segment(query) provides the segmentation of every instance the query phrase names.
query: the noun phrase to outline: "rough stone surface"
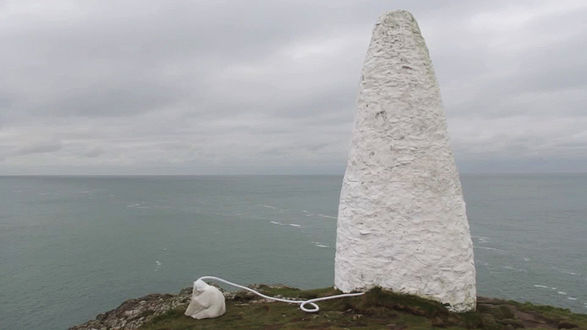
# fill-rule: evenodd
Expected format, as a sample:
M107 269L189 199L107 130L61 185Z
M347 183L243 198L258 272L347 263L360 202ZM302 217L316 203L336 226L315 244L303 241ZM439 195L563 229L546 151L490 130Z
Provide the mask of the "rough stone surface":
M345 292L379 286L398 292L413 294L446 303L452 311L474 310L476 300L475 275L472 243L458 174L449 144L445 118L439 90L426 46L415 19L407 11L395 11L382 16L376 24L364 64L349 157L341 193L338 219L335 270L335 286Z
M149 322L155 317L177 308L183 307L187 307L190 302L193 295L193 288L186 288L181 290L178 294L150 294L140 298L134 299L130 299L124 302L117 308L97 315L95 319L86 322L69 328L71 330L96 330L119 329L136 329ZM220 288L218 288L223 294L227 301L233 301L236 303L244 301L252 304L274 302L273 300L262 299L248 291L224 291ZM272 288L288 288L281 285L264 286L260 285L250 285L251 288L258 290L263 287Z
M215 318L223 315L226 311L225 302L225 298L222 292L217 288L206 283L202 280L199 279L194 282L192 297L190 302L184 314L195 319Z
M103 313L97 315L95 319L79 325L69 328L72 330L117 329L136 329L153 318L177 307L183 305L187 305L191 298L192 288L188 288L180 291L178 295L166 294L152 294L136 299L131 299L124 302L116 309Z

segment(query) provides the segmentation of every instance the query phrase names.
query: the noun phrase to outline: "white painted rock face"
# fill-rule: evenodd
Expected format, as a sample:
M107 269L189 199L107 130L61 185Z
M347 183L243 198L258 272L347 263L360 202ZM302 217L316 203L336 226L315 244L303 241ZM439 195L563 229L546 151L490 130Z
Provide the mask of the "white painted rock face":
M199 279L194 282L191 300L184 314L195 319L215 318L223 315L226 311L225 302L225 298L221 291L215 287L209 285L201 280Z
M349 158L341 192L338 220L335 268L335 286L345 292L379 286L398 292L413 294L449 304L451 310L461 312L475 309L476 296L473 248L458 174L449 144L445 118L438 86L425 42L413 17L407 11L395 11L382 16L376 24L364 64Z

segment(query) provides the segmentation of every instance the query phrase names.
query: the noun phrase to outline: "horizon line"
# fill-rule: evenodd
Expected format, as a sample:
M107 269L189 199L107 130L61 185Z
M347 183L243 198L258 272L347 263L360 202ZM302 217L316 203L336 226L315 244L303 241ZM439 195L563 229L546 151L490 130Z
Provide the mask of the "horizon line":
M231 174L222 174L218 173L212 174L156 174L152 173L140 174L125 174L121 173L105 174L95 174L87 173L85 174L0 174L0 177L227 177L250 176L344 176L344 173L274 173L260 174L262 173L249 174L245 173ZM465 172L459 173L460 176L475 175L548 175L581 174L587 174L587 171L575 171L561 172L550 171L548 172Z

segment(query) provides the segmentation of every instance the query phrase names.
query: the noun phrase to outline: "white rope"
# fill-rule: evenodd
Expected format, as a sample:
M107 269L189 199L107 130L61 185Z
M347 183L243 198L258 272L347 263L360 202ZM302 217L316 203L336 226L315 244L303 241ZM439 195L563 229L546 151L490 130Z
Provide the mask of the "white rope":
M302 311L307 312L319 312L319 307L315 302L347 297L361 296L365 292L342 294L336 295L305 300L296 300L280 298L268 296L252 289L214 276L203 276L198 279L203 281L208 280L212 280L222 282L231 286L239 288L248 291L266 299L274 300L276 301L288 303L299 304ZM311 308L305 307L310 304Z

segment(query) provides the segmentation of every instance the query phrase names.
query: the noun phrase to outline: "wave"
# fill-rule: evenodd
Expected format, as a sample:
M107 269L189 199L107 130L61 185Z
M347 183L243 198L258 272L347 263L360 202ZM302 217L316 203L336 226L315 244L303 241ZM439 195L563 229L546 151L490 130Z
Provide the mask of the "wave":
M317 247L326 248L330 247L329 246L323 243L319 242L311 242Z
M471 236L474 240L475 239L480 243L485 243L489 242L489 238L485 236L479 236L473 235Z
M482 249L487 250L495 251L503 253L506 253L507 251L500 249L492 247L484 246L475 246L474 248Z
M138 202L140 203L129 204L125 207L130 208L138 208L143 209L150 208L152 208L146 205L145 206L145 202Z
M322 214L317 214L318 217L333 219L337 219L337 217L335 216L326 215Z
M564 274L567 274L573 276L579 275L577 273L570 271L563 270L559 269L560 272Z

